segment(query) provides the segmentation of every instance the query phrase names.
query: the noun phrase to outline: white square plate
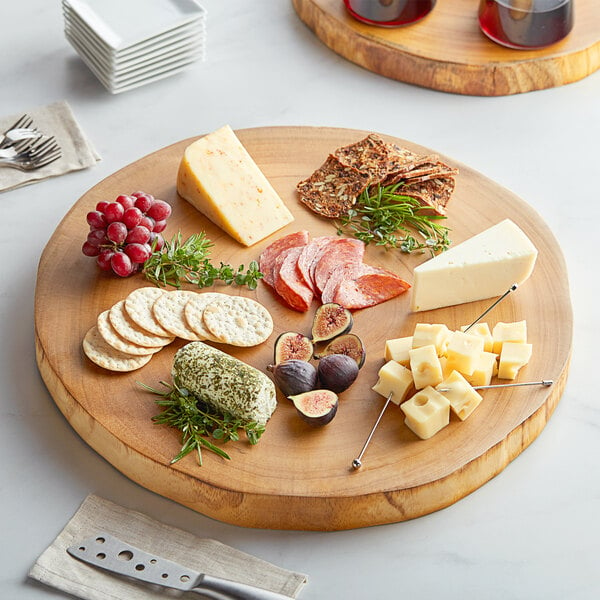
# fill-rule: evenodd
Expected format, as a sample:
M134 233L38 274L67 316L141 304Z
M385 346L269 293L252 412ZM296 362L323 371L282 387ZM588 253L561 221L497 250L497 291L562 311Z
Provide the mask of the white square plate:
M77 14L64 7L63 13L65 24L68 22L72 28L78 30L82 36L94 44L97 49L102 52L107 59L116 64L121 61L125 61L167 46L173 44L182 39L193 36L204 37L206 32L204 20L196 21L180 26L122 51L116 51L108 46L98 35L92 28L79 18Z
M193 46L204 45L205 41L205 34L203 29L196 30L188 29L170 39L165 40L158 44L117 59L113 54L107 51L105 46L100 43L95 36L89 34L88 30L82 28L73 20L65 16L64 23L64 30L77 38L80 43L84 45L89 52L106 64L108 69L116 71L171 55L176 52L185 50Z
M63 0L63 6L79 16L98 36L108 47L118 51L125 49L160 35L170 30L204 18L206 11L194 0Z
M116 67L108 62L82 39L77 31L71 29L67 26L65 30L65 35L79 53L84 52L89 60L93 62L98 71L102 73L103 77L112 83L117 83L125 79L150 74L170 66L173 62L191 58L198 60L204 57L204 47L201 41L191 43L179 48L175 48L158 56L151 56L143 60L138 60L131 64L127 64Z
M82 59L106 88L111 91L135 84L142 81L150 82L149 79L154 80L154 78L167 72L171 72L176 68L183 67L191 63L202 59L203 55L202 49L163 61L158 65L154 65L140 70L127 73L116 76L111 72L91 54L87 50L76 38L67 33L65 34L67 39L75 49Z

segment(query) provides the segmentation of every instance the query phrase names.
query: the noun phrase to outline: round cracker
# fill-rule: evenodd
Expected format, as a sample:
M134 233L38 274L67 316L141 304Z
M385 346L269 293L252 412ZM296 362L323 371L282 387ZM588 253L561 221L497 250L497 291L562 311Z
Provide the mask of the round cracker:
M98 366L112 371L123 372L133 371L142 367L148 363L153 355L149 354L144 356L136 356L118 351L107 343L101 335L95 324L86 334L83 341L83 350L87 357Z
M185 316L185 306L190 299L198 295L196 292L183 290L175 290L166 293L159 297L153 304L153 312L155 318L162 327L173 335L177 336L185 340L194 341L199 341L207 338L202 338L189 326Z
M171 333L160 325L154 316L153 309L153 303L168 291L155 287L142 287L135 290L128 295L125 300L125 310L131 319L144 330L158 336L169 337Z
M232 345L245 347L254 346L266 341L273 331L273 320L268 310L260 303L250 298L244 297L227 297L211 302L203 311L203 322L206 328L218 341Z
M205 292L201 293L196 293L194 297L190 298L185 306L184 311L185 317L190 328L202 339L216 342L220 341L212 335L210 331L205 326L203 320L203 313L205 308L212 302L216 300L230 297L224 294L216 292Z
M115 329L111 323L109 317L109 310L106 310L98 316L96 325L100 334L108 344L117 350L130 355L141 356L158 352L164 346L152 347L140 346L129 341L122 337Z
M151 347L166 346L174 340L174 336L165 337L151 334L139 327L129 316L125 309L125 301L121 300L111 307L109 311L109 319L111 324L120 335L127 340L137 345Z

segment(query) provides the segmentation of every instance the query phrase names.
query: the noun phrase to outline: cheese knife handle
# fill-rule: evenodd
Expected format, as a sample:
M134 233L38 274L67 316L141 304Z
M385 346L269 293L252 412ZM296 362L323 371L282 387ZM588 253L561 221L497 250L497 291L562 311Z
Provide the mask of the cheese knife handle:
M209 597L221 600L225 598L232 600L290 600L290 596L285 595L249 585L215 577L204 575L199 583L198 582L192 590Z

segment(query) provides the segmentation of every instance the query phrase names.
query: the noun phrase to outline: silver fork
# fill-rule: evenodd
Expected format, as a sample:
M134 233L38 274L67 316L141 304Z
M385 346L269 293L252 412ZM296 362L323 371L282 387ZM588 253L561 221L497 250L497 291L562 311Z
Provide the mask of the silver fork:
M38 143L31 145L14 156L10 157L0 158L0 167L14 168L23 171L32 171L43 167L55 161L61 157L61 149L53 136Z
M7 136L8 132L17 129L22 129L26 128L29 129L33 123L33 119L29 115L25 114L18 119L14 124L6 129L2 134L2 138L0 142L0 148L12 145L13 142L8 139Z

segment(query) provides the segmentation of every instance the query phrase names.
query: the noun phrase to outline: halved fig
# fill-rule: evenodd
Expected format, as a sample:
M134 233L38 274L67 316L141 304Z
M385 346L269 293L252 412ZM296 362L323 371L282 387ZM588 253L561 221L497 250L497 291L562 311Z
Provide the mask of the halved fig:
M295 359L291 359L279 363L275 365L270 365L266 368L272 372L275 384L286 397L310 391L314 389L317 385L317 370L312 364L306 361Z
M339 336L331 341L318 353L313 356L317 359L321 359L327 356L335 354L343 354L353 358L360 369L363 365L366 357L366 352L361 339L356 334L348 333Z
M338 398L336 394L330 390L322 389L318 389L289 397L293 402L295 407L302 419L312 426L323 426L330 422L334 417L337 411L338 403Z
M290 331L280 334L276 340L274 350L274 363L277 364L287 360L295 359L300 360L309 361L312 357L314 349L312 342L309 338L299 333Z
M358 375L359 369L355 360L349 356L342 354L333 354L320 359L317 370L320 387L330 390L337 394L341 393L350 387L354 382Z
M316 310L313 321L311 334L313 342L327 341L332 339L351 330L353 323L353 318L351 312L339 304L331 302L322 305Z

